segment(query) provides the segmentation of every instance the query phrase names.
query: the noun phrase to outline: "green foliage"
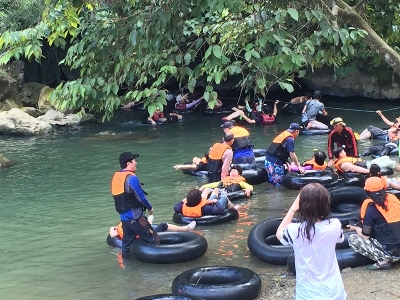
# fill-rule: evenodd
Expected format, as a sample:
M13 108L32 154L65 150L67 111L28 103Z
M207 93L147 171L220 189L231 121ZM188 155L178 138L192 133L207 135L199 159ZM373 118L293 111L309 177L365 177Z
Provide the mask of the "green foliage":
M354 49L367 49L363 41L365 31L354 28L342 22L337 30L319 7L319 1L297 1L283 0L278 3L234 0L174 0L166 1L138 0L113 1L79 0L45 0L46 8L40 25L19 32L11 31L4 32L0 38L0 65L8 62L11 58L32 57L39 61L42 56L41 47L43 39L52 46L65 47L68 43L68 52L62 63L80 71L80 79L60 84L51 95L52 102L61 108L82 108L92 111L104 112L104 118L109 118L120 105L132 101L143 102L151 113L155 107L166 104L164 85L174 79L182 85L186 84L191 92L199 83L207 87L203 98L213 106L217 95L213 88L228 80L237 79L237 87L247 93L252 92L264 96L274 83L291 92L296 78L304 76L308 68L317 68L324 65L333 66L337 69L349 62L356 64L359 55L371 56L367 51L360 53ZM129 88L123 97L117 95L121 86ZM389 36L389 30L385 24L382 28ZM375 23L382 22L376 17Z
M35 25L40 22L41 16L44 10L44 5L43 0L0 0L0 34L7 30L11 31L15 31L22 30Z

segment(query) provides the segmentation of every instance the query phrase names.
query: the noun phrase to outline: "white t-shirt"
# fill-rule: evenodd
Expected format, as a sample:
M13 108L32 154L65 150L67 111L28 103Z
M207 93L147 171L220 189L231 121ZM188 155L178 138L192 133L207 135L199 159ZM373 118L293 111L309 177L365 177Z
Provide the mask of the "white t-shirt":
M339 219L332 219L319 222L315 224L315 233L310 244L308 239L299 234L299 228L303 227L306 223L289 223L282 233L280 242L284 245L292 245L295 253L296 279L296 300L343 300L347 297L342 280L336 257L335 248L336 243L341 243L344 239L342 228Z

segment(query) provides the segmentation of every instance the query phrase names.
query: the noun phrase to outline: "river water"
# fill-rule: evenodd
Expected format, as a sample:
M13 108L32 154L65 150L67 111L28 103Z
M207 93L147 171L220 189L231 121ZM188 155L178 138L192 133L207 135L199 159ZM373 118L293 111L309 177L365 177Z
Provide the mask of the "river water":
M105 241L110 226L117 224L118 218L110 192L110 179L114 171L118 170L118 157L121 152L130 151L139 153L137 173L154 208L155 222L172 222L173 205L184 197L189 188L203 184L203 179L184 175L173 169L172 165L189 161L194 156L201 156L209 146L222 138L221 116L204 116L196 114L186 114L182 123L153 127L137 123L143 111L119 112L113 121L102 124L91 124L77 128L57 130L54 134L42 137L16 137L0 136L0 153L18 162L14 167L0 170L1 186L0 231L1 235L0 254L1 275L0 288L2 300L85 299L134 299L142 296L160 293L169 293L172 280L180 273L190 268L212 265L235 265L249 268L264 274L271 270L284 268L266 264L251 256L247 247L247 234L255 224L269 217L282 216L293 200L297 192L264 184L255 186L255 194L249 201L243 201L239 221L212 227L200 227L195 230L207 239L209 246L206 255L195 261L172 265L156 265L141 263L135 260L121 261L117 250L108 246ZM266 148L277 134L298 118L291 116L279 116L279 123L271 126L248 125L256 148ZM369 124L385 127L376 113L327 109L332 116L341 116L347 124L359 133ZM296 152L300 161L308 159L315 148L326 150L326 136L300 136L296 141ZM334 102L323 101L329 106L363 110L390 109L400 105L396 102L386 103L356 103L349 98ZM374 142L368 140L358 143L361 152ZM384 112L391 119L399 114L399 110ZM98 134L107 131L112 134Z

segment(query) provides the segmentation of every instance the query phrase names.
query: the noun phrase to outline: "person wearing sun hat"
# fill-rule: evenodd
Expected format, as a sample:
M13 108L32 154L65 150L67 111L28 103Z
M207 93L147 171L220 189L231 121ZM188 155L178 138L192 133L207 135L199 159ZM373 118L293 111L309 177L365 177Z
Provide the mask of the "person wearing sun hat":
M153 213L153 207L147 199L146 194L143 190L136 174L137 166L136 158L138 158L140 154L129 152L123 152L119 157L119 163L122 170L115 172L112 179L111 186L111 192L113 196L116 211L120 214L120 219L122 223L122 227L124 234L122 240L122 256L126 258L130 257L130 245L137 235L142 240L147 243L156 245L160 243L160 239L157 233L152 228L144 214L147 209L151 216Z
M265 167L268 174L268 182L276 186L280 186L282 183L283 177L285 173L285 166L287 163L289 168L288 158L290 157L293 163L297 166L300 173L304 173L304 169L299 162L295 153L294 144L294 140L299 134L301 127L298 123L291 123L288 128L277 136L275 138L267 150L266 158L265 163Z
M347 156L352 157L359 157L357 142L355 135L353 131L350 127L347 127L342 118L338 117L332 119L330 123L333 126L333 130L329 133L328 142L328 155L329 159L328 166L332 166L334 156L333 151L336 143L336 147L341 147L346 151Z
M400 203L396 196L385 192L385 183L380 177L371 177L366 180L364 188L367 194L368 198L363 202L360 210L361 222L361 226L349 225L350 230L355 230L357 234L350 235L348 239L349 245L353 250L377 262L372 265L368 265L366 269L373 270L387 270L391 269L393 263L400 260Z

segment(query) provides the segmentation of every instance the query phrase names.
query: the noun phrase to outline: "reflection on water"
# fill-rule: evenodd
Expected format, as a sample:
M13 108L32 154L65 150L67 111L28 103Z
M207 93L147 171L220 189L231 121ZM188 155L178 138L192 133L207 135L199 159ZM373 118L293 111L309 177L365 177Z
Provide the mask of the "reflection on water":
M123 112L115 121L104 124L92 124L82 128L64 129L46 137L0 137L0 153L17 162L16 166L0 171L1 184L0 188L1 198L0 225L2 237L0 263L4 274L0 283L1 299L35 300L40 299L130 299L151 294L168 293L172 281L179 273L191 268L217 264L244 266L264 275L267 271L284 268L269 265L251 257L247 245L247 234L256 223L267 218L283 215L298 192L263 184L255 187L255 194L251 199L235 202L241 204L239 220L214 227L199 227L195 230L207 239L209 246L207 253L201 259L171 266L146 264L132 260L123 262L117 250L109 247L105 242L109 227L119 222L109 190L110 179L114 171L118 169L118 155L124 151L139 152L138 175L154 208L155 222L171 222L174 204L182 199L191 187L203 185L203 178L186 176L171 167L175 164L189 161L192 157L202 155L211 144L222 139L221 117L208 117L186 114L182 123L156 127L139 125L135 120L139 112ZM294 119L288 116L279 116L279 123L271 126L245 125L250 129L256 148L266 148L277 133L285 129ZM360 132L369 124L383 126L377 114L345 111L328 110L329 113L342 117L355 131ZM300 161L308 159L315 148L326 149L326 136L300 136L296 141L296 152ZM373 111L379 108L376 104L366 103L356 107ZM368 140L359 143L361 151L376 142ZM398 110L384 114L390 119L398 115Z

